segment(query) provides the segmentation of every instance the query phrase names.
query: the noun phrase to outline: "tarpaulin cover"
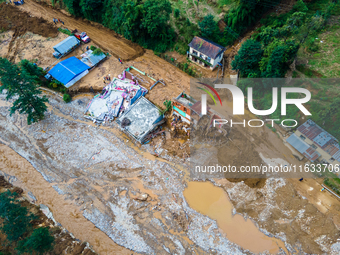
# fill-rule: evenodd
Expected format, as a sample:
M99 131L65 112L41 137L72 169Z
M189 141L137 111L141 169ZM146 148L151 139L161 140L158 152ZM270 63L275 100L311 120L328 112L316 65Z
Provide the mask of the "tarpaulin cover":
M74 78L90 68L90 67L85 64L81 61L75 57L71 57L59 63L48 72L51 76L60 82L64 84L66 84Z

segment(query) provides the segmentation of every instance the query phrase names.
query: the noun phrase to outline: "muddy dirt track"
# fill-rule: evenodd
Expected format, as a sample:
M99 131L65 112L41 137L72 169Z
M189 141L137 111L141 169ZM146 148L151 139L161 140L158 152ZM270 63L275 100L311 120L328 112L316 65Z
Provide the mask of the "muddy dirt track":
M103 49L110 52L111 55L122 58L125 61L132 60L144 54L144 50L141 46L123 38L117 34L113 31L103 27L103 26L95 23L80 19L81 18L76 19L65 14L58 10L54 9L46 4L42 5L35 2L31 0L26 0L24 5L17 7L24 11L26 11L37 17L41 17L46 20L52 24L54 18L58 18L64 22L63 27L67 28L72 31L72 30L76 29L87 32L92 41L99 45Z
M17 36L23 35L28 31L46 37L55 37L59 34L57 28L42 18L32 17L26 12L22 12L17 8L11 5L7 4L0 4L0 27L7 30L13 30Z

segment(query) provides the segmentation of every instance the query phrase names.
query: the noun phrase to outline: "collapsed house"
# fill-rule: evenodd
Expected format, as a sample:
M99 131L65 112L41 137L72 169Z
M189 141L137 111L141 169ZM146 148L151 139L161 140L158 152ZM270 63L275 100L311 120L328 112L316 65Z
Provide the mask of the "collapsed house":
M193 98L183 92L180 95L175 98L174 97L173 108L173 114L174 114L181 117L182 121L186 122L189 124L190 124L192 111L191 112L191 108L197 101Z
M148 135L157 128L157 126L161 124L164 117L158 108L144 97L149 91L138 83L138 79L125 69L122 74L115 78L103 89L102 93L95 96L89 103L84 113L87 114L85 118L90 119L94 122L99 123L104 123L112 121L117 117L117 122L120 126L122 130L139 142L144 143L148 139Z
M142 96L126 111L117 119L117 122L123 130L137 141L141 143L146 143L149 139L149 134L156 129L159 125L163 123L164 115L160 111L158 107L153 104L148 100Z
M148 91L143 87L139 85L135 85L131 80L125 79L121 80L121 79L114 78L103 90L101 94L95 96L90 102L84 113L89 113L87 118L99 123L110 121L114 120L114 118L118 117L119 113L126 111L138 98L145 95Z
M79 46L80 46L80 41L74 36L69 36L64 40L59 43L53 47L54 51L53 56L57 58L60 58L66 55L72 51Z
M94 55L92 50L89 50L87 51L81 55L81 61L86 64L86 65L90 67L90 70L97 66L100 63L105 60L107 56L103 53L96 55Z
M51 69L45 77L49 80L51 76L52 77L57 80L61 83L67 88L71 87L71 86L87 74L88 74L90 67L75 57L71 57L67 59L60 62L55 66Z
M203 116L201 109L202 108L201 103L201 101L197 101L192 97L183 92L180 95L173 99L173 115L176 115L180 117L183 122L196 126L199 121ZM212 125L214 120L219 120L224 118L221 114L212 109L208 106L207 107L207 115L209 115L210 123L210 125ZM216 126L221 127L222 125L223 124L219 124Z

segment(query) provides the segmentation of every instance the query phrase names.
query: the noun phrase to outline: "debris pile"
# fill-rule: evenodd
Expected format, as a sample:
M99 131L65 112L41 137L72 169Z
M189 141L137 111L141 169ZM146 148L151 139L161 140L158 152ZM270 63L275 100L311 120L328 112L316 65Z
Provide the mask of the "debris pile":
M118 76L120 78L115 78L103 89L102 93L95 96L90 102L85 110L84 114L88 113L88 116L84 116L96 123L104 123L108 121L112 121L116 117L128 110L133 103L140 97L145 95L149 91L137 83L139 82L135 82L133 76L129 76L130 80L126 76L126 71L124 71L123 74Z

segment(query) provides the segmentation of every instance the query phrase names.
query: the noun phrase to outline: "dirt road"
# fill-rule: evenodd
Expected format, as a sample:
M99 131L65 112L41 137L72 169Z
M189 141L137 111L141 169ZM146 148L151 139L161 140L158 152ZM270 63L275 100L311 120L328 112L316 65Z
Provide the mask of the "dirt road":
M17 7L22 10L28 12L37 17L41 17L50 22L53 23L53 18L58 18L63 21L65 25L61 27L65 27L72 31L72 30L76 29L87 32L92 41L98 45L105 50L110 52L113 56L122 58L125 61L134 59L144 54L144 49L140 46L120 36L111 30L105 28L99 24L95 24L91 22L80 19L76 19L67 15L62 12L58 10L54 9L46 4L42 5L37 3L32 0L26 0L24 5ZM62 25L59 22L58 26Z

